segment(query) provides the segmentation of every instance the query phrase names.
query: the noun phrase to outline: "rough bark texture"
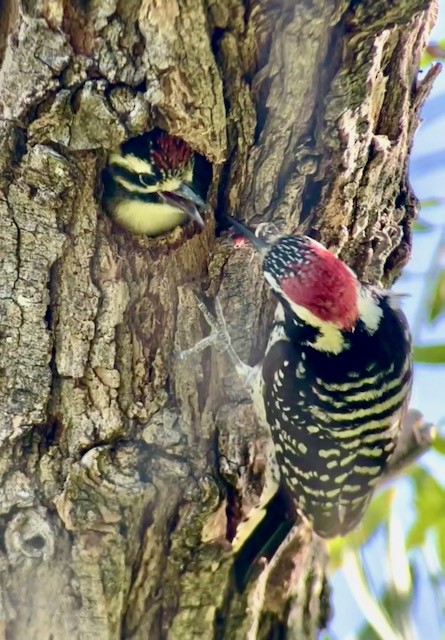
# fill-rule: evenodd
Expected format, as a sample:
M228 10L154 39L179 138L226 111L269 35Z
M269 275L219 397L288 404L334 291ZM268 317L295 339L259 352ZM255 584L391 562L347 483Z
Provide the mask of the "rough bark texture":
M161 241L140 241L113 227L100 208L100 174L106 149L157 124L186 140L213 165L212 203L254 223L272 219L282 230L309 229L370 281L390 282L407 260L415 202L406 179L407 160L421 105L436 71L419 80L417 63L436 10L428 0L311 0L125 0L5 0L0 3L1 328L0 521L0 636L9 639L238 639L256 636L263 638L314 638L329 614L323 545L303 529L270 576L265 602L252 602L252 588L238 596L231 581L231 556L226 539L260 493L264 441L243 391L223 355L207 352L193 361L175 361L174 353L195 343L207 331L192 294L220 296L237 351L254 361L261 353L272 306L263 286L256 258L246 269L247 252L234 252L216 233L212 220L201 235L186 227Z

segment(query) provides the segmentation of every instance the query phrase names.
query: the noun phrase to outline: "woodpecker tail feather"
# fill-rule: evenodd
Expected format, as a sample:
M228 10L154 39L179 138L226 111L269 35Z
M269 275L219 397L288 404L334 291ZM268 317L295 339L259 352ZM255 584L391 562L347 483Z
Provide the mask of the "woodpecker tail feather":
M239 592L243 592L249 581L256 577L262 568L262 562L270 560L280 546L295 523L295 516L290 513L288 499L282 491L278 491L272 498L264 509L264 516L250 535L239 548L235 555L233 569L235 584Z

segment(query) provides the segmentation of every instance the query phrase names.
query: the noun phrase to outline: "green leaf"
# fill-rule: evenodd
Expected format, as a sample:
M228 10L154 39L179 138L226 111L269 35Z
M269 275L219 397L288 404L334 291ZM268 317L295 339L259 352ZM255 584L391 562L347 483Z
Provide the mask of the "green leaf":
M358 537L360 544L362 544L364 540L368 540L382 523L387 522L393 499L395 492L395 488L390 488L378 493L374 496L366 513L364 520L358 530L349 535Z
M445 438L436 436L432 444L432 448L439 452L440 454L445 455Z
M430 231L433 227L433 225L424 221L420 219L418 219L413 222L412 229L415 232L425 232Z
M411 469L408 475L414 484L416 491L421 491L427 484L427 483L431 481L431 476L423 467L419 466L415 466L411 468Z
M437 524L436 533L436 541L437 551L440 563L443 568L445 561L445 514L443 514L442 517Z
M428 319L431 324L438 318L442 315L445 310L445 271L443 270L438 273L433 289L430 301L429 315Z
M411 628L410 611L412 604L412 597L411 593L408 602L403 602L387 587L381 595L378 600L381 609L389 614L393 626L401 632L405 629ZM382 636L376 632L367 621L362 626L358 633L357 640L382 640ZM406 637L414 637L413 632ZM400 624L403 619L405 625Z
M362 626L359 630L358 636L358 640L381 640L381 636L377 634L371 625L367 622L362 625ZM381 605L382 610L384 605Z
M415 346L413 350L413 355L415 362L429 364L445 364L445 344L440 344L438 345L427 345Z
M426 66L436 60L445 59L445 39L435 43L433 42L429 43L426 48L422 55L420 64L421 68Z
M329 569L333 572L341 568L343 561L343 557L344 551L348 543L346 538L342 538L338 537L328 541L327 545L329 556Z
M443 508L445 501L445 489L439 484L437 480L426 471L420 467L415 467L410 475L414 483L415 491L415 506L417 510L417 516L415 521L408 534L406 542L408 548L423 545L428 530L439 525L445 525L445 514Z
M431 198L420 200L420 205L422 209L435 207L441 205L445 201L441 198L435 197L431 197Z

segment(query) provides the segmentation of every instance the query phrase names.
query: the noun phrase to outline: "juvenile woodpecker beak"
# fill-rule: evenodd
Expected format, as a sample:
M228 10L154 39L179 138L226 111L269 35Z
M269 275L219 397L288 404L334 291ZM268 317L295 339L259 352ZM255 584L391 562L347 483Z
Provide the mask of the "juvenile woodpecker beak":
M161 192L160 195L165 202L178 208L188 215L190 218L198 223L200 227L204 227L205 223L198 210L198 206L201 209L207 209L208 207L204 200L189 186L184 183L174 191L170 192Z
M245 225L227 214L225 214L225 218L229 221L232 226L251 242L256 249L264 256L267 254L271 247L271 244L267 242L264 238L258 236L250 229Z

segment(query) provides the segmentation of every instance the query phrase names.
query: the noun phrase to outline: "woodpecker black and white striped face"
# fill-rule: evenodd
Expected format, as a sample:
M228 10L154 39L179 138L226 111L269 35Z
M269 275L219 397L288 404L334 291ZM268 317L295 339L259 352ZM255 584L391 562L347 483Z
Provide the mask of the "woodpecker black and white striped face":
M195 189L193 181L194 154L186 143L159 130L153 131L125 141L118 151L110 153L104 176L104 197L106 208L116 221L134 233L152 236L157 236L168 232L189 219L195 220L201 227L205 225L198 209L206 209L206 204Z
M277 310L277 314L288 310L287 321L300 328L305 327L310 328L306 335L306 343L318 350L334 354L338 354L350 348L350 336L359 327L371 335L377 330L382 316L381 301L379 295L370 287L362 287L353 271L343 262L318 242L309 237L301 235L275 237L272 241L259 237L245 225L226 215L232 225L255 246L264 257L263 264L264 277L281 303Z
M344 331L353 330L359 319L359 286L355 274L339 259L318 242L306 236L284 236L272 245L266 255L263 264L264 277L277 295L288 302L295 314L311 324L329 323Z

